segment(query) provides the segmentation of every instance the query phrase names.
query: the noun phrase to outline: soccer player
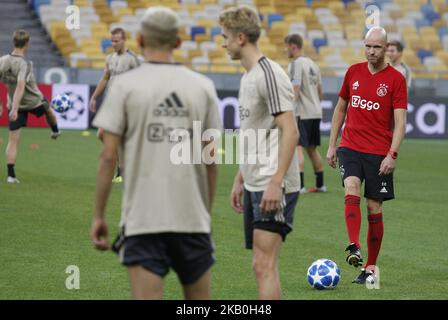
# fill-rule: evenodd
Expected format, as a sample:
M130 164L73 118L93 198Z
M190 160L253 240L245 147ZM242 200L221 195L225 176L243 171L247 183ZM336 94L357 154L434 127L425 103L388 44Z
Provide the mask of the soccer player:
M404 78L405 77L408 90L411 88L412 82L412 75L411 70L402 60L403 46L400 41L395 40L388 43L387 48L386 54L388 58L391 65L403 74Z
M299 34L290 34L285 39L285 44L288 57L292 60L288 67L288 71L294 90L294 101L300 135L298 146L299 163L301 183L301 193L312 192L326 192L327 188L324 184L324 180L322 159L317 147L320 146L320 124L322 117L322 109L320 102L323 96L322 84L320 70L316 63L308 57L303 56L302 50L303 40ZM302 147L306 149L308 155L312 163L315 175L315 187L306 190L304 182L304 159Z
M114 28L111 32L112 47L115 51L106 57L106 67L104 73L91 97L89 104L90 111L94 113L96 112L96 101L97 97L103 94L103 93L113 80L115 76L134 68L140 65L140 61L135 53L128 49L125 44L126 38L125 30L121 28ZM120 167L118 164L116 174L113 181L118 183L123 181L120 171ZM98 132L98 138L102 141L103 135L101 128Z
M9 141L6 149L7 167L7 183L19 183L15 173L15 166L18 146L20 139L22 127L26 127L28 115L30 112L38 117L45 115L47 122L52 130L51 138L56 139L61 135L57 125L57 120L49 106L48 102L38 88L36 84L33 72L33 65L31 61L24 59L29 46L30 34L24 30L18 30L13 33L13 38L14 50L9 54L0 57L0 81L4 82L8 88L8 102L7 107L9 111Z
M108 231L105 219L105 209L111 186L111 180L116 163L118 147L122 146L124 155L123 168L125 176L124 183L121 226L124 233L124 243L119 249L119 241L112 247L118 250L122 264L128 268L133 297L137 299L161 299L163 294L163 279L171 267L175 270L183 286L186 299L210 299L210 268L214 262L211 236L210 213L216 185L217 168L215 164L174 164L170 156L174 144L170 132L177 129L192 130L194 121L200 121L202 129L221 128L215 87L209 79L172 61L172 51L180 45L178 17L172 10L164 7L151 7L144 16L139 40L146 61L139 67L117 76L111 85L101 108L94 121L95 126L103 129L103 149L100 157L97 178L96 202L91 235L95 248L106 251L110 246L107 237ZM193 132L193 138L185 137L182 141L188 144L188 153L192 152L192 146L201 144Z
M383 28L375 27L369 30L365 37L365 54L368 61L353 65L349 68L345 76L333 116L327 159L330 166L335 168L338 159L340 172L345 190L345 218L350 244L347 248L348 253L347 262L356 267L362 265L361 248L359 242L361 219L360 201L361 185L365 180L364 196L367 202L368 224L367 242L368 258L358 277L352 281L363 285L369 276L374 276L372 269L376 265L383 237L383 201L394 199L393 173L401 144L405 135L407 100L406 81L402 74L385 62L385 54L387 47L387 34ZM345 126L338 149L336 146L338 135L344 122Z
M300 189L300 179L296 149L298 138L298 130L294 115L293 98L293 88L287 75L280 65L264 56L257 45L261 30L259 17L256 11L246 5L227 9L220 14L219 21L222 28L223 45L232 60L240 60L246 71L241 80L239 95L241 127L240 144L245 145L244 132L256 131L257 141L249 141L247 147L243 148L244 159L254 155L258 158L255 164L251 164L247 161L241 161L240 169L236 175L230 197L231 207L238 213L244 213L244 221L246 248L253 249L253 267L256 277L260 299L281 299L281 291L278 267L278 259L282 245L293 226L293 216ZM277 167L272 169L267 161L260 161L268 143L270 152L278 151ZM279 139L270 139L270 135L274 134L270 128L277 131ZM244 194L244 204L240 201Z

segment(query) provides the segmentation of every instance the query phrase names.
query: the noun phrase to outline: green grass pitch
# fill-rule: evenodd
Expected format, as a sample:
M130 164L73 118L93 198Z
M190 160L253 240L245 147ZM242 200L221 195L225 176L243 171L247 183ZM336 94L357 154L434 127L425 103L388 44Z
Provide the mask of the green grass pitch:
M0 160L0 299L130 299L127 274L114 254L95 251L90 243L89 234L93 206L97 162L101 146L92 130L90 136L83 136L77 131L65 131L58 141L50 140L48 129L24 129L16 169L21 185L7 185L4 153L8 131L3 127L0 131L0 146L2 153ZM448 141L422 140L408 140L404 141L395 175L396 200L384 203L385 232L383 245L378 264L380 268L380 290L369 290L363 286L351 284L358 271L345 263L344 251L347 241L343 210L343 193L338 172L326 166L325 179L329 192L325 194L306 194L300 197L295 214L295 228L288 238L281 252L280 269L284 299L448 299L448 243L445 237L448 224L447 206L448 202L448 171L445 161L448 157ZM257 299L256 285L251 267L251 252L243 248L242 217L230 210L228 196L237 166L221 165L219 169L218 189L213 211L213 233L216 246L216 263L213 269L213 299ZM336 290L318 291L311 288L306 279L306 269L317 258L331 258L341 269L342 279ZM107 212L111 238L115 237L120 209L121 185L114 185ZM182 299L180 286L174 273L170 272L166 279L165 295L167 299ZM77 265L80 270L80 290L68 290L65 285L68 265ZM363 223L360 240L365 249L366 220L365 205L362 201ZM310 187L314 181L310 164L306 162L306 183ZM326 138L320 154L326 153Z

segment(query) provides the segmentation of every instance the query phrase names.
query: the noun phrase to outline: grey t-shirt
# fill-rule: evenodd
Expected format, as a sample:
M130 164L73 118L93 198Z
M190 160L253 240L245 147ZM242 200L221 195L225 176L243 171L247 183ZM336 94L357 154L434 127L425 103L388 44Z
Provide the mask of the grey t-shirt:
M240 171L244 180L244 185L247 190L253 192L264 191L269 183L276 169L272 162L264 161L263 154L270 155L278 156L279 141L281 134L274 120L274 115L288 111L294 111L293 104L293 88L287 75L279 64L263 56L251 70L243 75L239 92L241 133L240 138L240 156L244 156L245 160L240 159ZM300 179L297 154L295 149L290 166L284 178L284 185L286 193L300 191ZM257 137L256 143L247 143L246 134L248 130L254 130ZM249 157L255 157L257 162L250 161ZM277 132L278 140L274 137L273 132ZM277 131L268 131L272 129Z
M11 110L14 95L18 81L25 81L25 89L21 102L20 100L19 110L31 110L42 104L43 96L37 86L33 72L33 66L32 62L19 55L8 54L0 57L0 79L8 88L8 99L7 108Z
M171 139L170 132L176 129L185 129L190 132L193 130L193 121L200 121L202 131L213 128L221 130L221 123L218 110L216 91L211 80L181 65L169 64L143 63L141 66L117 76L108 91L102 107L92 124L122 138L124 189L122 205L122 222L127 236L141 234L167 232L209 233L211 229L208 208L209 196L207 172L205 164L175 164L172 160L171 153L175 144ZM201 141L192 141L197 138L184 139L183 142L189 152L193 152L193 146Z

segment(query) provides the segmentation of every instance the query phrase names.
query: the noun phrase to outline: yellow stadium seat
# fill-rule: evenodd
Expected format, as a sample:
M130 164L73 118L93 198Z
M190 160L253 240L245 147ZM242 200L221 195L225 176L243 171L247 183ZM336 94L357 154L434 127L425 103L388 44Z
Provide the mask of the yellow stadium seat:
M199 34L195 36L195 40L197 43L201 43L205 41L209 41L210 37L210 35L206 34Z
M105 60L93 60L91 64L91 67L97 69L104 69L105 67Z
M420 28L419 32L422 37L433 36L438 36L436 30L431 26L425 26Z
M297 14L303 16L311 16L315 13L314 12L311 8L306 7L300 8L299 7L296 11Z
M324 57L330 55L337 53L337 49L333 47L325 46L323 46L319 48L319 54Z
M74 0L73 3L73 5L75 5L79 7L87 6L91 5L90 4L88 0Z
M116 13L115 14L116 17L129 16L133 16L134 14L134 12L132 8L126 7L128 8L121 8L117 9Z
M89 59L85 59L81 60L78 60L76 64L76 68L91 68L92 64L91 60Z

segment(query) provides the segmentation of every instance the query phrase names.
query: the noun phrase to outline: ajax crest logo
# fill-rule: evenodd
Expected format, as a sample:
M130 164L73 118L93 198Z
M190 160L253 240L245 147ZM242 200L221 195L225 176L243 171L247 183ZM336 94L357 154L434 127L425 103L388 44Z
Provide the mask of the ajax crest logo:
M387 92L388 86L385 84L380 84L380 85L377 90L377 95L381 97L382 97L386 96L388 91Z

